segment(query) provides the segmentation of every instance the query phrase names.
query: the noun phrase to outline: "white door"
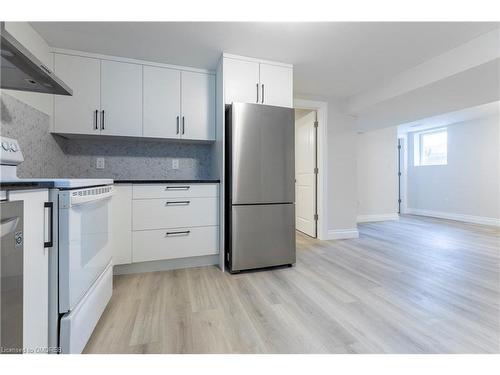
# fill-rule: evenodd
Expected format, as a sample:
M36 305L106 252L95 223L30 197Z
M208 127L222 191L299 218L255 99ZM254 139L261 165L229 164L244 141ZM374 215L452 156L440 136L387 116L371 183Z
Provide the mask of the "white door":
M54 130L61 133L84 134L100 134L100 128L98 114L100 107L100 60L91 58L59 54L55 54L54 58L55 68L55 73L66 83L73 89L73 96L55 95L54 112Z
M215 140L215 76L202 73L184 71L182 74L182 95L182 115L181 138L185 139L202 140Z
M231 104L232 102L253 103L260 102L259 91L259 63L229 58L225 58L223 67L224 71L224 86L225 104Z
M312 237L316 237L316 222L315 218L316 210L316 176L315 172L316 164L316 134L314 124L316 117L316 111L296 110L296 116L295 125L296 129L295 136L295 162L296 184L296 229Z
M293 107L293 68L261 63L260 65L261 103L269 105L288 107Z
M48 257L50 249L44 248L45 234L48 224L46 218L44 203L48 201L48 190L43 190L12 191L9 197L10 201L23 200L24 221L23 240L24 238L23 256L23 348L35 353L37 348L44 349L48 348L48 278L49 272Z
M110 135L133 136L142 136L142 65L105 60L101 60L101 115L100 120L101 134Z
M181 72L178 70L148 66L143 66L144 111L143 116L143 135L146 137L169 138L180 138L180 132L181 88Z

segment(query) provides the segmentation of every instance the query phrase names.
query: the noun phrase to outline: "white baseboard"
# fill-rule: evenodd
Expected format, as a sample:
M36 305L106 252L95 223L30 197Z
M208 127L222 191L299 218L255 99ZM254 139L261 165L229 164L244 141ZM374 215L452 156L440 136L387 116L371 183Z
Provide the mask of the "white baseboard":
M348 239L359 238L359 233L357 229L355 228L351 228L353 229L338 229L328 230L328 236L327 240Z
M389 214L382 214L362 215L358 215L357 217L357 221L358 223L371 222L383 221L392 220L399 220L399 215L396 213L391 213Z
M405 211L406 214L411 214L415 215L432 217L453 220L470 223L486 225L495 226L500 226L500 219L494 218L468 215L451 213L428 210L409 208L408 207Z

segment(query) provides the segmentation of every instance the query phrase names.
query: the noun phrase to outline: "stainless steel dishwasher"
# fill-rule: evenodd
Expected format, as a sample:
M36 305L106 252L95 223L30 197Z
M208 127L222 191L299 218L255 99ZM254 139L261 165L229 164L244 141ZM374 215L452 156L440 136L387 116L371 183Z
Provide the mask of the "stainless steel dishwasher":
M4 354L11 353L22 353L23 343L23 201L2 201L0 208L1 219L0 276L0 288L1 292L0 305L0 353Z

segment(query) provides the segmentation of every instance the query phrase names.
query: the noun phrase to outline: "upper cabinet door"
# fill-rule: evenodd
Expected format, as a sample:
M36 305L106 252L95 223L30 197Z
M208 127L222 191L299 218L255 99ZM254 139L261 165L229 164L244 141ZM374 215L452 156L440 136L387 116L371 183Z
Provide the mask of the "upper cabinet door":
M259 63L257 62L228 58L224 58L224 86L225 104L231 104L232 102L253 103L260 102L259 83Z
M185 139L202 140L215 140L215 76L209 74L183 71L181 74L182 87L181 91L182 105L181 138Z
M143 135L146 137L169 138L180 138L181 86L181 72L177 70L148 66L143 66L143 95L144 99L143 126Z
M101 115L100 120L101 134L123 136L142 136L142 65L105 60L101 60Z
M55 95L54 112L54 131L60 133L85 134L100 134L100 127L97 110L100 111L100 60L91 58L59 54L55 54L54 60L55 64L54 69L56 74L73 89L73 96L67 96Z
M293 107L293 69L288 67L260 63L260 72L261 94L260 102L263 104L286 107Z

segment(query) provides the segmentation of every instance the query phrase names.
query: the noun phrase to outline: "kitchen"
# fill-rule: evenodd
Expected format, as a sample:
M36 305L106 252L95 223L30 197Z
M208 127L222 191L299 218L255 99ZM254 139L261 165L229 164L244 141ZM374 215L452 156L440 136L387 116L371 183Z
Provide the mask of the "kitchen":
M35 18L31 21L1 21L0 175L1 215L0 350L4 353L47 353L51 355L21 356L26 361L96 360L94 354L337 354L371 354L498 353L498 222L498 119L500 56L498 22L134 22L46 20ZM157 358L153 356L119 356L126 358ZM460 119L471 123L450 127ZM55 354L92 354L86 357Z
M293 197L293 111L285 109L293 107L293 66L287 64L228 54L221 54L219 65L222 74L211 71L71 50L52 50L53 72L46 71L43 64L10 34L8 24L2 24L2 88L53 93L53 119L49 118L6 93L2 93L2 193L9 204L22 199L24 206L24 318L23 347L28 351L34 348L60 348L62 353L81 353L112 295L112 275L217 265L223 272L232 253L220 251L220 243L228 240L222 226L232 201L223 199L224 189L231 189L231 180L239 178L246 189L235 187L232 200L243 207L234 209L234 222L225 224L227 233L239 221L257 220L251 232L235 232L234 236L251 236L238 239L247 248L239 251L227 265L231 272L272 266L291 265L295 262L295 246ZM231 141L223 149L224 135L231 137L229 131L222 131L222 121L216 119L235 102L254 103L250 108L233 106L234 126L251 127L264 121L261 132L275 124L283 124L267 134L248 134L244 142L254 145L247 149L236 138L232 152ZM254 175L237 177L238 169L231 173L215 163L234 151L234 160L245 160ZM274 136L274 147L282 144L283 154L261 147L262 160L269 160L265 169L249 164L255 157L253 149ZM264 239L258 247L251 237L257 233L270 235L267 243L284 243L271 254L252 252L257 248L267 249ZM44 247L32 252L39 258L30 259L30 231L45 237ZM273 192L260 178L266 174L268 183L274 173L277 185ZM262 215L258 206L248 213L253 198L257 204L269 204ZM30 202L30 192L45 201L43 207L36 201ZM273 201L289 204L289 208L273 209ZM290 186L286 195L280 198L284 183ZM256 180L254 192L249 192L250 180ZM227 186L223 188L220 178L225 172ZM216 90L216 79L225 90ZM47 322L40 320L40 312L47 316ZM30 64L34 67L29 72L22 67ZM32 308L47 305L47 311ZM37 278L31 276L37 267ZM13 74L13 65L20 69ZM279 228L272 222L283 223Z

